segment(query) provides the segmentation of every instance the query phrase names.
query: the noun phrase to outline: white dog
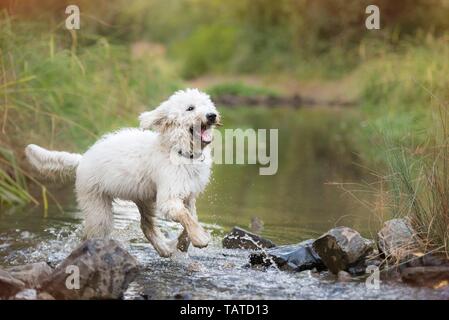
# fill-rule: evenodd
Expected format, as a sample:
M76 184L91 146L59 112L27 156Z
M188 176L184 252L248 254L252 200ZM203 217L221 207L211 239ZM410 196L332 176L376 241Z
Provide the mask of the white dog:
M50 151L35 145L26 146L26 155L32 165L41 173L48 176L55 175L76 175L76 190L78 205L85 215L84 238L109 237L113 227L112 200L116 198L135 202L141 215L141 227L146 237L161 256L168 257L177 249L187 251L190 240L195 247L206 247L211 237L198 222L195 205L195 199L205 188L208 182L212 163L209 144L212 140L212 130L214 125L219 124L219 115L209 96L196 89L188 89L176 93L154 110L141 114L139 118L141 129L128 128L105 136L97 142L83 155L64 152ZM184 230L178 238L170 242L156 225L154 219L157 214L182 224Z

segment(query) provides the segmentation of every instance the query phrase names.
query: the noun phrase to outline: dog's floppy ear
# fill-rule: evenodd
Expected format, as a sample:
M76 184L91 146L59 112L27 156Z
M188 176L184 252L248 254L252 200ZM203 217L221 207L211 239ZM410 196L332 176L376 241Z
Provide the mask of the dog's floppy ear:
M167 126L166 115L164 111L158 108L151 111L142 113L139 117L140 124L140 128L145 129L155 129L153 130L159 131L163 129L163 128Z

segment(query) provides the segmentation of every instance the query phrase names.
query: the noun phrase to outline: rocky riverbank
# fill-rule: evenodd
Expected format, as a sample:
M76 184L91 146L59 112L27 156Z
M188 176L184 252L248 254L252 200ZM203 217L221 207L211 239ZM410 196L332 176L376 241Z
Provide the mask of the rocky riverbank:
M300 272L306 270L317 272L328 271L341 281L359 280L378 272L379 280L399 281L404 283L432 288L441 288L449 285L449 261L446 257L429 252L425 253L419 239L408 221L404 219L393 219L384 223L383 228L379 231L375 240L363 238L356 230L346 227L338 227L330 230L317 239L310 239L296 244L277 246L270 241L248 231L236 227L223 238L223 246L227 248L238 248L250 250L248 267L256 268L264 268L275 267L281 270Z
M84 242L78 247L54 269L44 262L12 267L0 271L0 299L32 300L77 299L83 300L90 299L119 299L137 274L138 270L138 262L114 240L91 239Z
M222 238L215 237L209 248L203 249L190 248L188 255L177 256L169 259L160 258L140 237L141 233L138 226L127 234L130 238L121 238L128 243L126 247L113 240L89 240L66 253L66 257L55 263L37 262L0 269L0 299L195 299L213 298L220 299L253 299L258 298L299 299L360 299L443 298L448 297L449 264L446 258L433 254L422 254L418 239L406 220L397 219L388 221L373 240L367 239L351 228L339 227L330 230L319 237L288 245L277 245L272 241L238 227ZM378 272L382 290L367 290L366 280ZM175 234L180 230L172 229Z

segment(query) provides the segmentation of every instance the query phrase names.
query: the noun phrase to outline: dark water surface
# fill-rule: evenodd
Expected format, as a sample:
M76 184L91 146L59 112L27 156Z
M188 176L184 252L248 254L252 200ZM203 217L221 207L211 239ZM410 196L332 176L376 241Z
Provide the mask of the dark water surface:
M370 200L371 194L358 193L358 200L346 194L334 183L370 183L374 178L363 167L354 147L354 137L360 124L356 110L320 109L291 110L287 109L243 109L222 111L226 128L279 128L279 170L274 176L259 176L259 165L218 165L214 167L213 178L206 192L199 198L198 211L200 219L214 236L212 244L206 249L191 248L188 255L181 254L169 259L160 259L141 234L137 209L130 203L118 202L115 207L115 227L114 236L141 262L142 270L125 294L125 298L171 299L177 297L196 299L258 299L449 299L448 291L414 288L395 283L382 283L379 290L367 288L363 280L340 284L329 274L316 275L310 272L291 273L270 269L266 271L253 270L245 267L248 261L248 251L221 249L221 238L232 226L237 225L248 229L252 228L279 244L295 243L305 239L316 237L335 225L344 225L356 228L368 238L375 229L376 218L359 201ZM65 210L60 211L52 201L47 214L40 207L5 210L0 214L0 267L40 261L58 264L79 242L82 218L76 207L73 194L70 187L54 193ZM160 221L164 228L173 237L179 230L176 224ZM349 188L360 189L357 185L344 185Z

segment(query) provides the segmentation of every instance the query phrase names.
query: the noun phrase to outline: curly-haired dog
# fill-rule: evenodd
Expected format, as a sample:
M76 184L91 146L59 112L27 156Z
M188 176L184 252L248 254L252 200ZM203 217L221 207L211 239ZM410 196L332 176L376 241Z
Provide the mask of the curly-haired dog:
M105 136L98 141L83 155L64 152L50 151L35 145L26 146L26 155L32 165L41 173L48 176L55 175L76 175L76 190L78 205L85 215L84 238L109 237L113 227L112 200L116 198L135 202L141 215L141 227L146 237L161 256L168 257L177 249L186 251L190 242L197 247L206 247L211 237L198 222L195 205L195 199L205 188L209 180L212 161L209 144L212 140L212 127L219 123L219 115L209 96L196 89L189 89L177 92L155 109L139 116L141 129L133 128L124 129ZM157 214L182 224L184 229L179 238L169 241L156 225L154 219Z

